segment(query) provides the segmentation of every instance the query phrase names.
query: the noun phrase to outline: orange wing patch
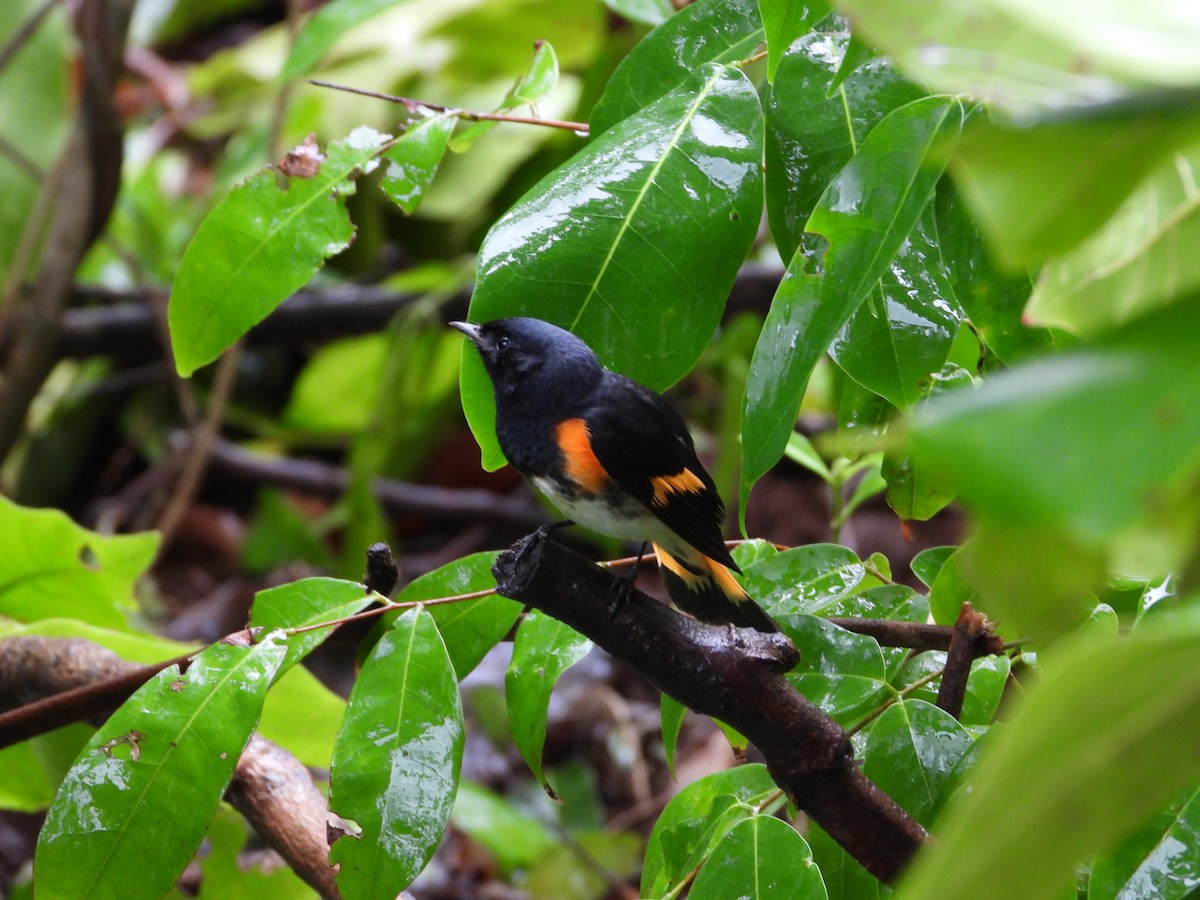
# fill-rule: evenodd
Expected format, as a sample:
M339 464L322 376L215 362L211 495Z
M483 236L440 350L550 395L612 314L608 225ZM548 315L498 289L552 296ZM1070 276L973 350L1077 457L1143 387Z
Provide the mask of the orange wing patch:
M673 475L658 476L651 479L653 491L652 503L656 506L665 506L672 494L684 492L691 493L701 493L706 489L702 480L689 469L685 468L680 472Z
M590 437L590 432L585 421L581 417L563 420L556 428L556 439L563 456L565 475L583 491L593 494L601 493L607 486L610 480L608 474L593 452Z

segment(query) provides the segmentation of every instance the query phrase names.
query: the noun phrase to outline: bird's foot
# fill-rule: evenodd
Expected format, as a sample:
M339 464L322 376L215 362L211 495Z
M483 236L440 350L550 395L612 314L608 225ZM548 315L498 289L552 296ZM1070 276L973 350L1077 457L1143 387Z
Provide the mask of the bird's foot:
M615 615L621 606L629 599L632 594L641 562L647 551L648 543L644 542L641 547L632 567L626 572L616 577L612 587L612 600L609 611L610 616Z

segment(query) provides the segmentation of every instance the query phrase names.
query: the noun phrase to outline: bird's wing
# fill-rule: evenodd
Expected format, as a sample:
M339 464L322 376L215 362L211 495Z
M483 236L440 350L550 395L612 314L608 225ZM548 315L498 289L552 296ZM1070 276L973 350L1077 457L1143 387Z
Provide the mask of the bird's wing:
M688 428L682 417L663 397L636 383L610 373L594 398L586 416L592 452L609 476L646 506L659 519L686 542L717 562L738 570L723 542L724 505L711 477L698 460Z

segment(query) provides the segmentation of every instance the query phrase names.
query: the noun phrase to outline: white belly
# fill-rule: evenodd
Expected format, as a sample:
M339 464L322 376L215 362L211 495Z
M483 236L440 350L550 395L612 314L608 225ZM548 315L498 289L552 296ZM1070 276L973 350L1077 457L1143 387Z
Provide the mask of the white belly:
M551 479L539 477L532 479L535 486L552 501L565 516L577 523L600 533L613 537L637 542L652 541L672 551L685 552L686 545L644 505L632 498L620 506L577 495L571 496L561 491Z

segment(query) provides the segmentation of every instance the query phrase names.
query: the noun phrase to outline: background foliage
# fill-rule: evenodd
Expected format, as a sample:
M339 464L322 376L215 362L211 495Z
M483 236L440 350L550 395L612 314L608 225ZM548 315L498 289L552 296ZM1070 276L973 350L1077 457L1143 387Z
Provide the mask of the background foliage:
M1185 1L929 4L699 0L678 10L658 0L563 4L539 0L334 0L311 9L234 1L137 4L120 92L126 154L112 218L77 270L73 314L134 297L166 319L178 382L141 345L59 359L1 470L0 636L84 637L134 662L160 661L207 644L186 670L164 669L97 729L78 724L1 750L0 805L39 824L33 879L43 896L163 896L200 851L203 895L305 896L295 876L240 871L245 826L220 800L253 729L328 775L331 809L361 829L332 845L346 898L430 891L446 824L484 852L494 874L534 896L597 897L639 878L641 897L875 897L888 892L815 825L795 821L763 767L749 763L696 780L675 792L648 833L603 826L599 788L575 769L542 767L552 688L592 647L565 625L486 592L502 530L460 535L499 495L434 528L385 507L378 479L418 481L451 456L462 498L488 484L457 429L457 387L487 470L501 467L486 376L443 325L458 294L470 286L473 320L528 313L572 327L614 368L682 399L741 522L781 472L809 471L830 497L824 540L781 551L761 540L737 548L746 586L802 650L791 683L852 733L865 773L935 835L896 890L903 897L1187 897L1200 880L1195 602L1200 471L1200 259L1195 246L1200 150L1200 23ZM70 74L84 51L61 4L21 35L40 3L15 0L0 10L0 254L6 332L22 335L41 246L79 98ZM197 504L187 460L237 450L338 463L336 503L272 491L225 499L248 522L228 565L263 575L248 620L264 632L251 647L211 642L246 618L170 637L160 632L190 525L220 536L226 519L198 519L223 493L214 477ZM364 637L358 676L343 701L298 663L330 637L327 623L368 606L357 577L366 543L388 537L433 561L394 598L402 604L468 594L460 602L388 612ZM827 622L838 615L952 624L968 599L1013 643L1004 656L976 660L958 719L933 704L944 654L908 654ZM360 300L364 285L407 297L382 331L298 345L247 342L247 332L301 289ZM875 553L850 527L881 495L902 520L928 521L956 500L971 516L965 539L903 561ZM462 775L463 752L479 722L566 802L552 809L509 785L502 793ZM464 714L465 680L515 626L502 715ZM780 270L772 299L744 318L729 299L749 271ZM313 77L424 100L398 105L308 85ZM673 766L683 710L664 697L662 753ZM461 109L563 120L560 128L480 121ZM546 514L528 503L506 507L510 529ZM12 385L22 358L8 338L4 379ZM301 559L313 577L282 574ZM221 549L201 544L210 571Z

